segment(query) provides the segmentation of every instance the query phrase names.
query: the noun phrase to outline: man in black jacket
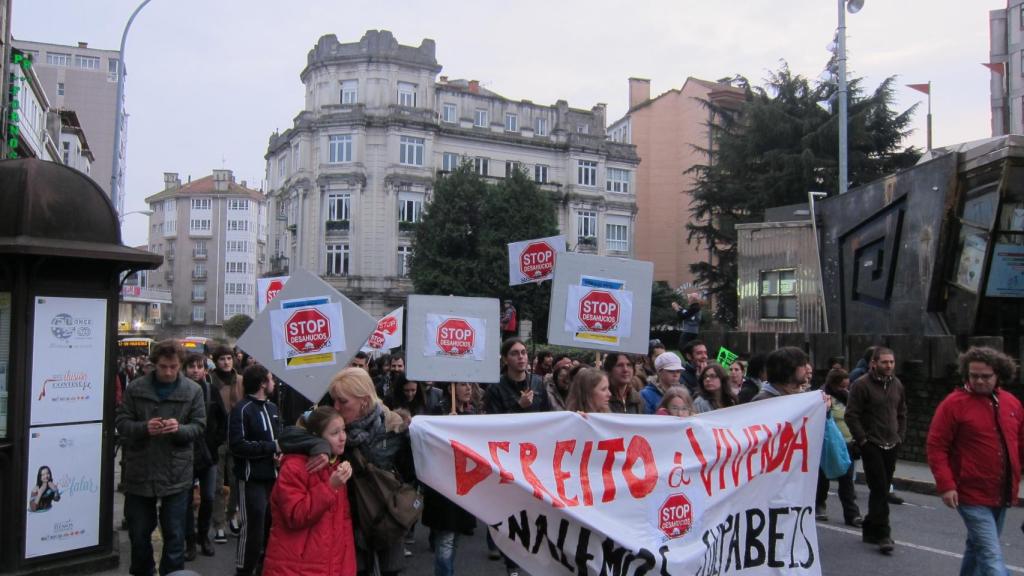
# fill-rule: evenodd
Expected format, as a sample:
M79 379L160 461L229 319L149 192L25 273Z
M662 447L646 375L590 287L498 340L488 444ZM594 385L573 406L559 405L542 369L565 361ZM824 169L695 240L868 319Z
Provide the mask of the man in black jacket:
M236 576L252 576L263 553L263 547L269 532L269 521L268 508L270 494L277 476L276 461L279 452L277 438L282 430L277 406L266 398L273 393L275 383L272 374L264 367L258 364L248 367L243 374L243 388L247 396L235 405L229 418L229 448L234 457L234 468L239 492L238 503L241 528L236 557Z
M484 406L486 414L500 414L550 411L550 406L545 387L540 377L528 372L529 362L526 346L519 338L511 338L504 341L501 347L501 355L506 367L498 383L489 386L484 397Z
M204 555L211 556L215 554L210 535L211 521L214 502L219 487L217 483L217 470L218 448L227 442L227 412L219 390L210 380L207 371L206 357L199 353L191 353L186 357L185 372L187 377L198 384L202 390L207 417L205 436L194 443L194 477L199 481L200 493L200 501L197 526L192 499L189 499L186 521L186 560L193 560L196 555L196 547L197 541Z

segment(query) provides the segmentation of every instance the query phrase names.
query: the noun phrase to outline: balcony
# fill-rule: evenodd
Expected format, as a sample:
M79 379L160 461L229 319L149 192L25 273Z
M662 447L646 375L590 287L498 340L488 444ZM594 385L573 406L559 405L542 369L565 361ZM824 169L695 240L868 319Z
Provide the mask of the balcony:
M207 271L193 271L191 276L193 280L205 281L207 278Z
M204 294L193 294L192 297L191 301L194 303L202 303L206 302L206 295Z
M291 224L286 227L286 228L292 235L296 235L297 231L297 224Z
M172 284L174 280L174 275L172 271L166 271L164 274L165 281L169 284Z
M169 251L165 253L165 259L170 262L174 262L176 255L174 251Z
M350 229L350 220L328 220L325 224L325 229L327 233L336 232L348 232Z
M401 235L412 235L415 231L419 222L412 222L400 220L398 223L398 230Z
M193 260L206 260L208 257L208 252L205 250L193 250L192 255Z
M597 244L597 239L593 236L582 236L577 238L577 251L591 253L596 252Z
M285 276L289 271L289 257L279 254L270 257L270 268L269 272L279 273Z
M275 218L278 221L286 221L288 220L288 216L286 212L280 212L276 213Z

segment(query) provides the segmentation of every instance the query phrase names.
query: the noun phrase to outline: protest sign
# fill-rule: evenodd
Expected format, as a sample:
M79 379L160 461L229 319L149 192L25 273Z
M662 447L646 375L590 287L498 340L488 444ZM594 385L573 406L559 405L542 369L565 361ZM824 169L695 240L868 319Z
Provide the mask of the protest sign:
M718 574L736 571L752 574L821 574L813 509L826 413L820 393L805 393L715 411L692 418L591 414L586 417L566 412L454 417L415 417L410 434L419 479L483 521L503 553L532 574Z
M257 312L261 312L271 300L278 295L289 279L289 276L276 276L276 277L257 278Z
M438 296L410 295L408 299L408 337L406 341L406 375L413 380L440 382L496 382L500 376L498 361L500 344L499 305L498 299Z
M312 402L317 402L323 396L332 377L345 366L378 324L372 317L317 276L300 268L291 275L281 291L256 318L237 342L239 348L252 356Z
M375 352L388 351L402 346L403 340L404 306L394 310L379 320L375 329L361 349L363 352Z
M567 252L559 255L556 263L550 303L548 326L548 341L553 344L623 352L646 353L648 341L653 264L648 262Z
M564 236L553 236L539 239L508 243L509 259L509 285L514 286L529 283L537 283L552 278L555 262L558 255L565 252L566 241Z

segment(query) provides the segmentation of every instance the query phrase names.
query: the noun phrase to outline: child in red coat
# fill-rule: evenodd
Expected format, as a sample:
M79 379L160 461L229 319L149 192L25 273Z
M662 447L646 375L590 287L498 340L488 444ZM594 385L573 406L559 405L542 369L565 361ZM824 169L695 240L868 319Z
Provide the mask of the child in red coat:
M271 516L273 520L262 573L267 576L354 576L357 571L351 512L347 495L346 484L352 474L351 465L338 459L344 451L346 436L344 419L331 407L319 407L303 416L305 428L311 434L327 440L332 452L330 465L313 473L306 472L307 455L288 454L283 457L278 479L271 495Z

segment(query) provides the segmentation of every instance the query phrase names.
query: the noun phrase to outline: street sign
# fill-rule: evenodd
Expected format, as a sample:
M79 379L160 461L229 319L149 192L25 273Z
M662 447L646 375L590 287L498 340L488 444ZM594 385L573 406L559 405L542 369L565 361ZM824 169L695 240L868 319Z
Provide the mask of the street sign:
M577 309L578 318L591 332L607 332L618 325L621 309L619 303L609 290L594 289L588 292L579 302Z
M529 283L537 283L551 278L558 253L565 252L565 236L554 236L550 237L516 242L508 244L509 254L509 282L511 286Z
M499 304L498 299L440 296L410 295L408 301L406 352L406 374L411 380L438 382L498 382L500 375L499 359L500 337Z

